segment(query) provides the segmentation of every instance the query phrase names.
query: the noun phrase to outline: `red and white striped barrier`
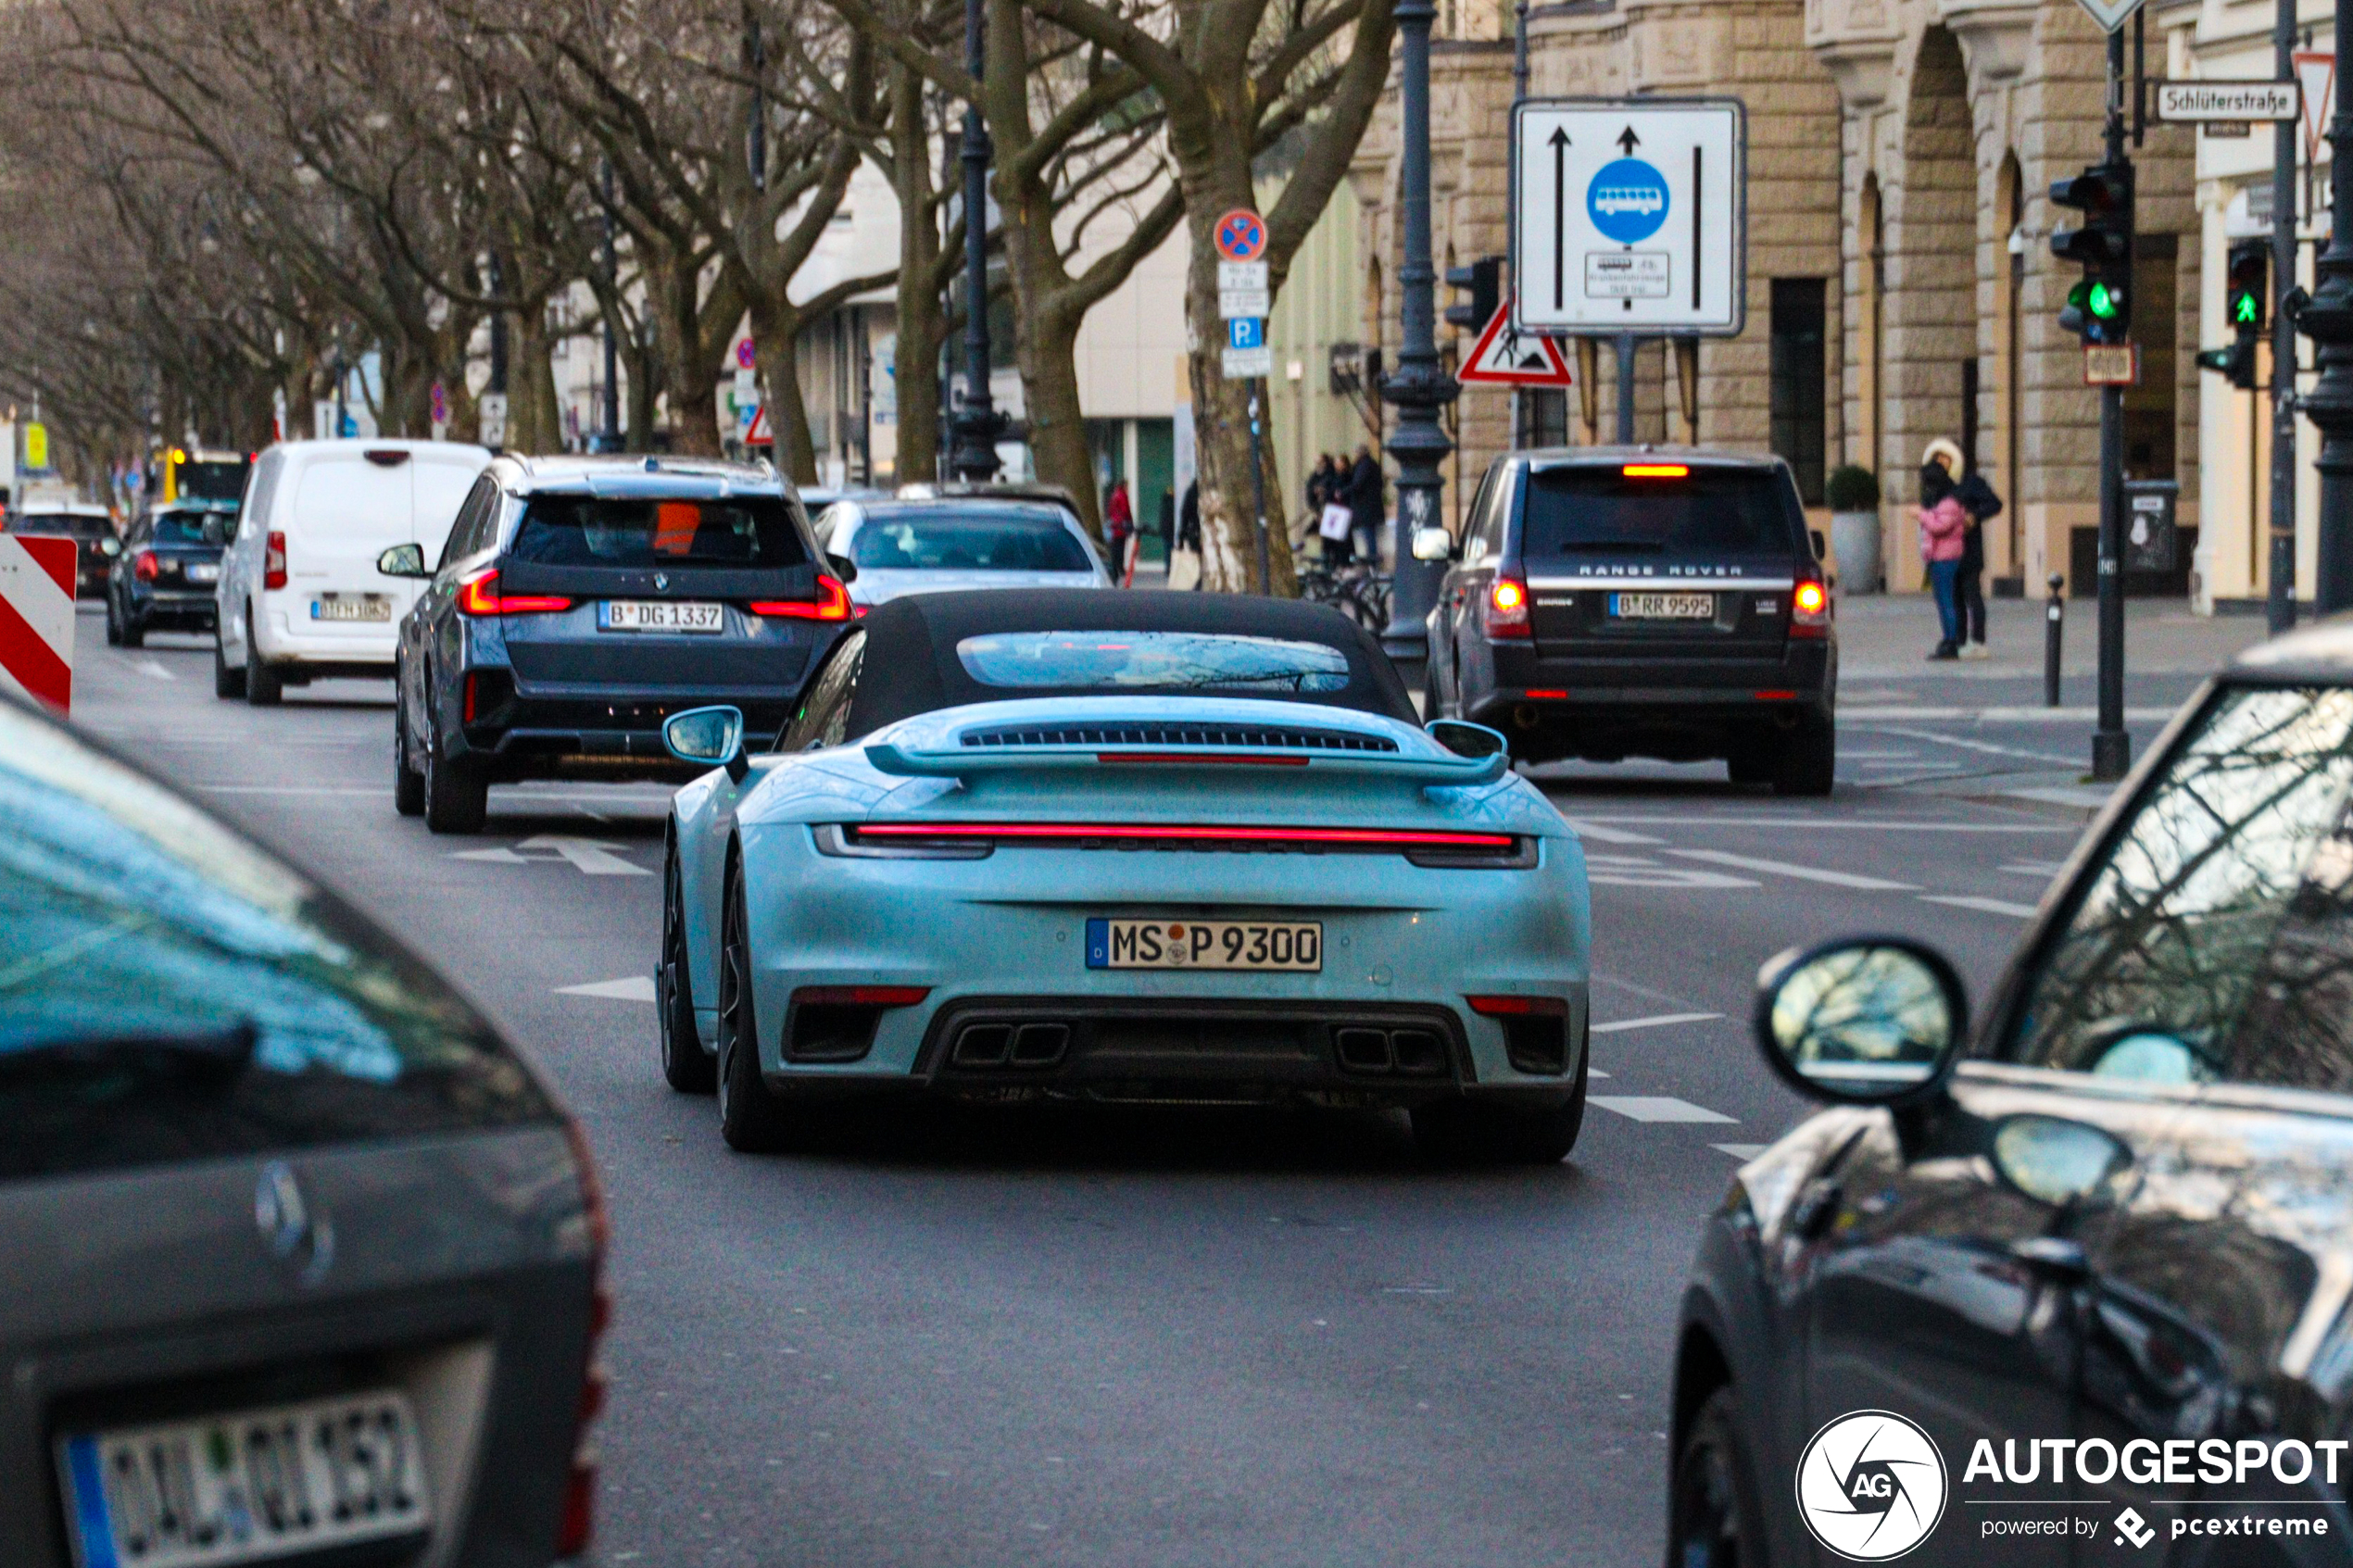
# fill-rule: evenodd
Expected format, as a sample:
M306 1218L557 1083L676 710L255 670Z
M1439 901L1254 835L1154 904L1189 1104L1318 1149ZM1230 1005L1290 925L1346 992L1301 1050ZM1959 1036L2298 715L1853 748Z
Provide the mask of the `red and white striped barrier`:
M36 537L0 533L0 690L25 695L64 713L70 707L71 662L75 633L76 541L69 538Z

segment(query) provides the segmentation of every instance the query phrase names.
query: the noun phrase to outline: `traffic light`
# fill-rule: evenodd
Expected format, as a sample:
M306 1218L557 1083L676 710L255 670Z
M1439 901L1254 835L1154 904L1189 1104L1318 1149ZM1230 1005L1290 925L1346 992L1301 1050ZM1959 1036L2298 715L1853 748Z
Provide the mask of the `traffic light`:
M2233 341L2230 347L2200 351L2196 358L2201 368L2222 374L2231 386L2248 391L2257 388L2257 346L2265 329L2271 242L2263 239L2246 239L2233 242L2229 251L2226 289L2226 316L2233 331Z
M1452 289L1468 292L1468 301L1448 307L1444 314L1447 323L1473 334L1482 332L1499 308L1502 257L1491 257L1479 259L1467 267L1449 268L1445 281Z
M2226 297L2226 319L2236 332L2259 334L2266 328L2269 273L2272 242L2267 238L2235 240L2229 248Z
M2092 166L2072 179L2054 182L2050 194L2054 205L2078 209L2085 215L2082 227L2053 232L2050 245L2055 256L2082 264L2085 277L2071 288L2058 323L2091 345L2122 345L2130 342L2134 189L2133 167L2122 162Z

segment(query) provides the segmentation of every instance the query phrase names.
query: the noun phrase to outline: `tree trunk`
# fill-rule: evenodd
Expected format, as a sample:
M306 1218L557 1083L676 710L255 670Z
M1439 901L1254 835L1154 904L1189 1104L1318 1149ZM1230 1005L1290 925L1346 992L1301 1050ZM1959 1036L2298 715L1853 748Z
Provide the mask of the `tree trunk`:
M799 353L797 311L775 308L782 301L761 290L753 297L749 318L773 448L773 461L798 485L813 485L817 480L815 454L798 372Z
M897 286L897 326L892 375L896 410L894 476L900 484L936 480L939 440L938 358L946 328L935 272L940 244L934 204L928 130L925 118L925 83L920 76L902 66L893 66L890 79L893 171L900 230L900 267Z
M509 356L507 449L524 454L544 454L562 450L560 417L557 407L544 300L518 310Z
M1077 501L1088 532L1100 542L1104 536L1090 450L1080 408L1079 386L1074 354L1076 329L1054 320L1058 312L1026 313L1016 350L1030 428L1029 442L1039 479L1068 490Z
M1219 592L1258 592L1258 504L1252 482L1249 402L1251 383L1227 380L1222 370L1223 337L1218 309L1214 215L1252 204L1247 163L1236 159L1234 168L1186 193L1191 225L1186 306L1200 345L1189 355L1202 543L1202 586ZM1296 577L1282 490L1273 461L1273 443L1261 436L1259 481L1265 509L1270 592L1280 596L1296 596ZM1268 430L1266 398L1261 397L1261 432Z

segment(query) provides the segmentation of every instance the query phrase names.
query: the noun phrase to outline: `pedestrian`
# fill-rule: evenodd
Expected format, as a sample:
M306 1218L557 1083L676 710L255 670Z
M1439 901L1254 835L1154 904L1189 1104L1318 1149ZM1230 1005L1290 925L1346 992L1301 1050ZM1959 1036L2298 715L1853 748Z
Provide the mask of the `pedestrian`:
M1957 497L1954 470L1959 467L1959 449L1941 437L1929 445L1920 471L1920 494L1918 516L1920 548L1938 611L1943 636L1929 657L1932 661L1957 659L1960 636L1957 591L1968 515Z
M1378 559L1378 532L1382 518L1383 476L1380 466L1368 445L1361 444L1348 478L1346 500L1351 509L1354 548L1377 566Z
M1168 585L1171 589L1199 589L1202 573L1202 535L1197 481L1189 480L1178 508L1175 548L1171 558Z
M1106 528L1113 548L1114 572L1123 587L1131 585L1134 568L1135 523L1126 480L1123 477L1114 482L1105 507Z
M1965 541L1957 579L1957 603L1962 638L1957 657L1978 660L1991 656L1986 644L1986 607L1982 590L1982 577L1985 565L1983 525L2003 511L2003 501L1975 466L1968 466L1953 495L1966 513Z

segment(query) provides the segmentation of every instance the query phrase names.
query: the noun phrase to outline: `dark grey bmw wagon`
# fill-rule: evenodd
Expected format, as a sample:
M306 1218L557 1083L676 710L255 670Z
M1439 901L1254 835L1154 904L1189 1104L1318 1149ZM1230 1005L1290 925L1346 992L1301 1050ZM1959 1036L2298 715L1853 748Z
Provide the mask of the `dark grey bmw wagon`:
M526 1063L431 971L314 883L49 718L0 699L0 1563L54 1568L226 1568L247 1563L539 1565L578 1553L586 1543L593 1477L583 1439L598 1403L604 1212L581 1136Z

